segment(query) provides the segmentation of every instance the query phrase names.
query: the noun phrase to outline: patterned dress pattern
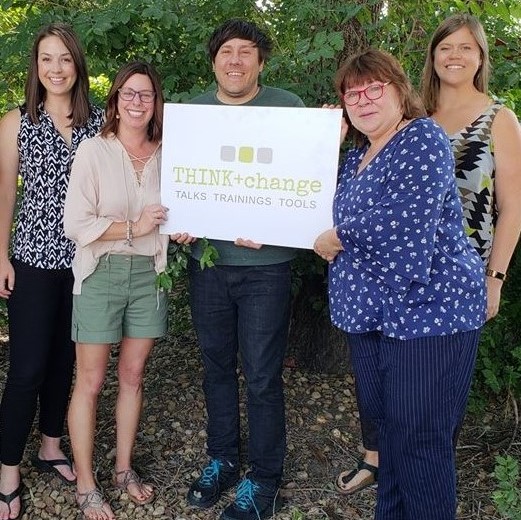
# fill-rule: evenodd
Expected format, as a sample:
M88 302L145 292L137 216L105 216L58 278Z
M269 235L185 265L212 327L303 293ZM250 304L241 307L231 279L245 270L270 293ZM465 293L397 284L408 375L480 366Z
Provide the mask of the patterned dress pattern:
M498 103L494 103L488 107L474 122L462 130L449 136L454 153L457 182L463 207L465 229L471 243L486 263L491 251L496 213L495 209L494 188L495 165L491 129L494 118L497 113L503 106Z
M350 150L341 168L333 208L333 218L343 249L330 267L329 284L329 300L332 323L348 333L381 332L385 335L403 340L414 338L445 335L477 329L485 322L484 264L464 234L461 206L454 177L454 159L447 136L431 119L423 118L412 122L395 135L361 172L356 173L366 148Z
M21 122L18 136L19 172L23 182L23 196L17 219L13 244L13 257L34 267L48 269L65 269L71 267L74 254L74 243L65 237L63 229L63 210L72 162L80 142L95 135L100 129L103 122L103 111L92 105L90 118L85 126L73 128L70 147L55 127L51 118L45 111L42 103L38 108L39 124L34 124L21 106Z

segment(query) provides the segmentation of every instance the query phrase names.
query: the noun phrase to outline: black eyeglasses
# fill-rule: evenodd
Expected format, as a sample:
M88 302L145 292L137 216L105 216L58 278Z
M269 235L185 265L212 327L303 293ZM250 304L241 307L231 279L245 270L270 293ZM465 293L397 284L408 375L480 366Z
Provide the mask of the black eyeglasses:
M153 101L156 95L157 94L153 91L148 90L136 91L130 88L119 88L118 91L120 97L125 101L132 101L137 94L141 102L145 103L149 103Z
M384 87L392 83L389 81L382 84L374 84L370 85L364 89L358 90L351 90L347 91L343 94L343 98L346 105L353 106L357 104L361 98L361 96L363 93L368 100L376 100L382 97L384 92Z

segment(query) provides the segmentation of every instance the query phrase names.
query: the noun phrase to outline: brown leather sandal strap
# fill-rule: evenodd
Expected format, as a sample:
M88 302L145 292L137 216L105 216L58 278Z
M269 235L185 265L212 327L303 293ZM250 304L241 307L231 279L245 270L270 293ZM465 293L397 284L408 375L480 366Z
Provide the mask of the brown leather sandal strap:
M79 507L82 512L89 508L97 510L102 510L104 505L104 499L103 495L99 489L95 488L91 490L84 493L76 492L76 501Z
M141 487L142 483L143 483L141 477L132 469L120 471L115 473L116 486L122 489L126 489L130 484L134 483ZM124 475L122 482L118 481L118 476Z

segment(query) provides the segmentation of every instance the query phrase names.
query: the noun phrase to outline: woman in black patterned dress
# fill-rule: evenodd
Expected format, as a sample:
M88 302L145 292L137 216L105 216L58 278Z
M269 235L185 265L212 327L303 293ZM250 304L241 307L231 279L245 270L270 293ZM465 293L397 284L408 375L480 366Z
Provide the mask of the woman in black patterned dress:
M25 447L39 402L39 427L42 439L39 451L33 455L33 464L39 470L53 473L67 483L74 483L76 478L70 462L64 454L60 444L72 378L74 359L74 345L71 340L71 318L73 277L71 269L74 246L63 234L63 207L72 163L76 149L81 141L96 134L102 123L102 111L90 104L88 97L89 84L85 58L77 37L68 25L57 23L45 27L38 33L33 46L25 89L25 105L6 114L0 122L0 297L7 299L9 326L9 370L0 408L0 520L20 518L22 513L20 467ZM9 245L17 192L17 182L19 175L23 182L23 192L10 251Z

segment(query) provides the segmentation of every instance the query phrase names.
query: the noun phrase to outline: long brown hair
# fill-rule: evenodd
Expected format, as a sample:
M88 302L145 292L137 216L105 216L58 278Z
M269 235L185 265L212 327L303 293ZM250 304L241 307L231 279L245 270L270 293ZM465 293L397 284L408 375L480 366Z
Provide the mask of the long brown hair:
M71 127L80 127L85 125L89 118L91 110L88 96L89 88L89 82L85 57L79 40L71 26L63 23L54 23L44 27L38 32L32 48L25 88L25 105L29 117L34 124L38 124L38 106L46 99L46 91L38 77L38 56L40 43L45 37L56 36L61 40L71 55L75 67L77 78L72 88L71 97L71 112L68 116L71 120Z
M132 75L139 74L149 76L155 93L154 110L153 116L149 122L147 134L150 141L159 141L162 135L163 119L163 106L164 102L160 78L153 66L143 61L136 61L125 65L120 69L115 78L109 92L105 108L106 120L101 130L101 134L104 138L111 134L117 134L119 122L117 108L119 90Z
M477 18L467 13L460 13L451 16L444 20L438 27L433 34L429 43L421 81L421 89L422 97L428 113L430 115L436 111L439 97L440 81L434 67L434 54L437 46L446 38L463 27L467 27L476 41L480 49L481 64L474 78L473 84L478 91L487 94L490 71L490 65L488 45L485 33L483 27Z
M347 58L337 72L334 80L336 91L342 106L345 110L344 94L350 87L362 84L367 81L391 82L397 90L402 109L402 118L408 120L426 115L420 96L415 92L409 79L397 59L387 52L373 48L369 48ZM351 137L357 146L362 146L367 140L366 136L354 127L345 111L345 116L349 123L348 137Z

